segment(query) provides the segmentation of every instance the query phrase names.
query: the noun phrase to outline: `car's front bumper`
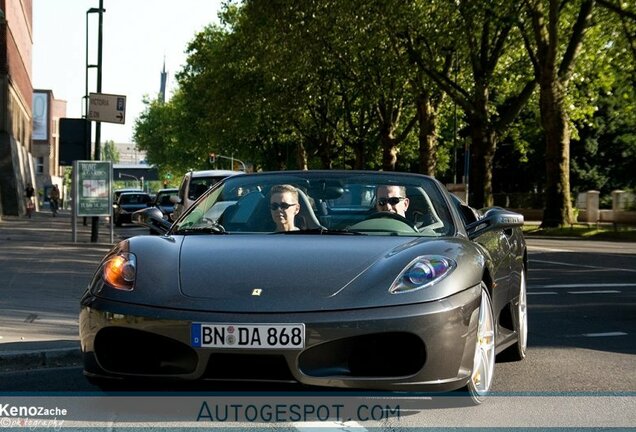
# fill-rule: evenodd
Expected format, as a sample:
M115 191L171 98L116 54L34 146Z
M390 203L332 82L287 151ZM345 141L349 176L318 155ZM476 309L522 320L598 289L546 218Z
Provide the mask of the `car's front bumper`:
M439 301L401 306L356 310L286 314L250 314L203 312L156 308L113 302L95 297L85 297L80 314L80 337L85 359L85 373L90 376L120 378L133 377L195 380L233 380L298 382L309 385L381 390L420 391L446 391L463 387L468 381L473 360L481 289L476 286ZM303 323L305 327L305 348L289 350L257 349L226 349L197 348L191 346L191 326L192 322L249 324L286 323Z

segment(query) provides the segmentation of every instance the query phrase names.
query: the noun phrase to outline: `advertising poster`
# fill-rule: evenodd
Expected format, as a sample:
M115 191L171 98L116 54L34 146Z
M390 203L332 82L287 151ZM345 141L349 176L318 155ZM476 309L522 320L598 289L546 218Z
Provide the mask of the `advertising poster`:
M111 195L112 173L112 165L110 161L76 161L74 170L75 176L76 204L76 213L78 217L95 216L110 216L112 211Z
M32 140L48 140L48 93L41 93L33 92L33 129Z

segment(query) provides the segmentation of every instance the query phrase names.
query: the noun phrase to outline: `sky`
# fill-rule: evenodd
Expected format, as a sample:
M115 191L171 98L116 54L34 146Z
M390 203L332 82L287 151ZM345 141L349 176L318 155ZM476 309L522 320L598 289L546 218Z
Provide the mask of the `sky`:
M217 23L221 0L103 0L102 88L100 92L126 96L126 117L125 124L102 123L101 141L112 140L118 143L132 143L134 122L146 106L142 103L144 96L156 99L160 86L160 76L164 63L168 74L166 95L168 100L176 84L175 75L187 61L185 51L189 42L208 24ZM67 118L81 118L83 111L83 98L86 87L86 30L88 21L88 64L97 64L98 30L98 13L87 14L89 8L99 8L99 0L33 0L33 30L32 81L34 89L52 90L54 98L67 101ZM97 69L89 69L88 82L89 93L97 91Z

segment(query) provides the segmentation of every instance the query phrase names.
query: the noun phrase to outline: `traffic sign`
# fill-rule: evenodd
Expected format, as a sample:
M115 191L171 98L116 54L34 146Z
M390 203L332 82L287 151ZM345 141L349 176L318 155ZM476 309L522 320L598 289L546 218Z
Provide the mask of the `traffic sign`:
M124 124L125 122L125 116L126 96L98 93L89 93L89 106L88 119L94 121Z

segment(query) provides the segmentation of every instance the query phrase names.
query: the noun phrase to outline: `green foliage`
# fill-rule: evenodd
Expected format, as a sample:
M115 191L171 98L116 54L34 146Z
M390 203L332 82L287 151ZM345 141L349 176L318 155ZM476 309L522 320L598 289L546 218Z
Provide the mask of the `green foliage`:
M113 163L119 163L120 159L120 154L115 145L114 140L108 140L103 144L102 153L102 160L109 160Z
M545 190L545 137L540 125L538 93L526 92L536 70L530 57L521 30L531 25L520 6L528 4L547 4L547 0L515 1L447 0L308 0L300 2L293 0L227 0L220 14L221 25L211 25L195 35L187 47L188 61L177 75L178 89L170 101L145 100L146 108L136 122L134 140L162 173L171 172L177 179L185 170L208 168L207 155L211 152L237 157L260 169L348 168L387 169L387 155L396 152L395 170L421 171L420 158L425 136L420 135L421 118L415 118L423 100L428 104L434 147L428 151L435 160L437 176L450 183L463 169L464 143L481 134L491 140L495 149L492 164L494 192ZM594 188L602 190L633 185L636 155L636 112L634 88L634 24L606 8L596 7L568 84L564 104L572 132L571 187L575 190ZM563 35L574 25L581 0L563 3L559 28ZM567 41L563 38L556 57L564 55ZM485 149L472 145L471 152L475 156Z

